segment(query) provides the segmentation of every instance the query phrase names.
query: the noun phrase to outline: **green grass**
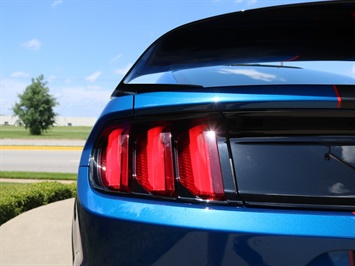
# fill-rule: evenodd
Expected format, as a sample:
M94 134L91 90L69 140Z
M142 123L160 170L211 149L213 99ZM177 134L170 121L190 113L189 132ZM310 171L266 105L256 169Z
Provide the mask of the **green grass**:
M0 182L0 197L5 195L7 193L6 190L8 189L12 189L17 190L15 189L20 189L25 186L31 184L29 183L23 183L13 182L15 183L9 182Z
M93 127L77 126L72 127L66 126L56 126L39 136L30 135L29 130L28 130L21 126L0 126L0 138L19 139L71 139L86 140L92 128Z
M28 179L49 180L72 180L76 181L77 175L73 173L59 173L39 172L29 172L9 171L0 171L0 178L13 179Z

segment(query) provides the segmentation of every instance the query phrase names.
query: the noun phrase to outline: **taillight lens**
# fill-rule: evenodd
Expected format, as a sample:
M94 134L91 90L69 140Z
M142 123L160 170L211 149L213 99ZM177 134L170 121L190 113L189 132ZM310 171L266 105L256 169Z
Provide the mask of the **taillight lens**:
M107 188L115 190L128 191L129 189L128 169L129 149L129 136L125 129L113 129L108 136L107 141L107 145L102 150L100 155L98 159L99 165L99 174L102 185Z
M221 171L219 157L215 132L207 129L206 125L199 125L189 129L186 133L182 135L178 142L178 160L179 178L182 185L188 189L191 193L204 199L222 199L224 196L224 191Z
M133 124L128 128L124 126L112 127L108 132L104 133L94 155L93 176L95 187L114 192L123 192L142 195L143 194L177 198L190 197L206 200L224 200L224 190L216 135L214 131L204 124L188 127L189 123L176 125L167 123L159 126L139 125Z
M137 140L136 159L136 178L139 184L143 186L147 191L158 194L167 195L171 195L174 193L175 187L174 173L172 151L171 134L170 132L163 132L164 127L161 126L155 127L148 130Z

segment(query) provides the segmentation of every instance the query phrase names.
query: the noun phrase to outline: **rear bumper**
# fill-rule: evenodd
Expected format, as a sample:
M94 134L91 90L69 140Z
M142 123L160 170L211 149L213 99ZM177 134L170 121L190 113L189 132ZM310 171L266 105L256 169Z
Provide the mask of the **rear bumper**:
M316 258L327 252L355 250L355 215L347 212L333 212L291 211L237 207L197 205L126 198L102 194L92 189L88 181L87 167L81 167L79 171L77 211L78 216L74 223L79 226L82 245L83 265L232 265L291 265L306 265ZM343 256L348 253L344 252L335 255Z

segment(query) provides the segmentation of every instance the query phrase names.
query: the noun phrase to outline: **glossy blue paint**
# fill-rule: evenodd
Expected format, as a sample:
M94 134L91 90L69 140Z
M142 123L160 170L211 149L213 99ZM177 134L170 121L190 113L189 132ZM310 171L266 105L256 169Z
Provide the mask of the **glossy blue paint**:
M101 120L103 120L105 116L109 116L110 114L114 114L119 112L123 113L123 111L131 111L133 108L133 95L126 95L124 96L113 98L109 101L104 109L101 114L99 118Z
M349 264L338 263L340 258L344 262L349 262L348 248L355 248L355 242L349 239L320 237L301 237L290 235L277 235L253 233L238 233L231 231L214 231L203 228L195 228L165 225L158 225L150 223L138 223L117 219L112 219L102 216L93 215L78 204L81 232L81 236L85 243L84 256L85 260L83 265L206 265L320 265L324 266L345 265ZM333 250L340 251L334 254Z
M103 194L93 190L88 181L88 168L84 167L80 167L79 171L78 186L78 194L82 207L95 216L103 216L110 219L153 224L157 225L218 231L226 232L283 235L322 237L355 239L355 216L350 212L346 213L314 211L302 211L262 209L253 209L242 207L211 206L182 203L176 203L165 201L144 200Z
M189 68L181 70L164 72L141 76L129 82L128 84L154 84L175 85L179 84L199 86L206 88L216 87L243 86L296 85L319 85L338 84L349 85L354 83L354 79L350 77L336 74L295 67L283 67L278 63L257 65L249 64L239 65L221 65L210 67Z
M269 86L265 87L249 86L230 88L219 88L217 92L207 90L204 92L154 92L138 94L135 97L135 109L148 108L164 107L172 105L176 106L183 105L210 104L209 108L214 108L215 110L226 109L224 104L233 103L233 106L239 105L243 108L261 109L266 108L295 108L337 108L337 96L332 86L328 85L322 86Z

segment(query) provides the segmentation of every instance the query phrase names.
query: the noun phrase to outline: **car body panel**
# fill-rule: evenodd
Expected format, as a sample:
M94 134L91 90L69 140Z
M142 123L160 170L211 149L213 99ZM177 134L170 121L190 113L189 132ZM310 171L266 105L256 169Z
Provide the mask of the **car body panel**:
M168 202L133 199L102 194L95 191L91 188L87 178L89 170L82 166L79 170L78 189L78 210L81 223L82 236L85 248L84 257L90 265L100 264L111 265L121 264L128 265L180 265L184 264L195 265L207 264L208 261L213 261L219 265L229 265L233 263L267 265L305 265L318 256L331 251L355 249L355 213L347 212L332 212L294 211L237 207L193 205ZM272 249L278 249L278 256L273 255ZM131 247L132 251L127 251L127 247ZM126 250L121 255L120 250Z
M184 105L188 111L189 106L203 105L200 109L222 111L239 109L243 110L254 109L277 108L338 108L338 99L332 85L314 86L270 86L266 87L252 86L229 88L221 88L217 91L209 90L205 89L204 92L156 92L137 94L135 97L135 112L139 113L141 109L164 107L182 108ZM149 113L148 109L141 112Z
M355 1L328 1L267 8L223 15L187 24L163 35L147 49L117 87L90 134L84 147L79 166L73 222L73 243L74 265L290 265L355 266L355 202L353 173L355 162L355 83L352 77L312 71L291 65L297 61L355 61L354 38L350 33L355 31ZM313 166L310 177L297 178L297 174ZM283 189L285 180L297 185ZM253 183L253 171L257 171L257 185ZM266 163L253 167L252 156L255 164L260 160ZM254 147L261 143L267 148L259 150ZM315 182L306 182L314 176ZM322 175L323 168L330 172ZM157 168L164 169L162 176Z
M166 201L143 200L109 195L95 192L91 187L86 177L88 173L86 168L80 168L79 173L79 180L80 184L78 194L82 207L97 215L132 222L138 222L157 225L196 229L241 233L248 233L282 235L305 236L352 239L355 237L355 215L351 212L317 212L317 214L311 211L295 211L264 209L248 209L236 206L235 207L214 205L208 206L203 205L183 204L174 202ZM113 199L115 202L114 206L111 204Z
M174 85L176 84L198 86L205 88L218 87L253 86L268 85L307 85L354 84L354 79L343 74L336 74L329 72L319 71L310 69L307 65L300 67L298 62L292 62L285 63L280 62L253 64L244 64L222 65L207 67L192 67L185 69L145 75L135 79L129 83L125 84L125 88L134 85L144 87L144 84L156 84ZM323 61L319 64L331 64Z

